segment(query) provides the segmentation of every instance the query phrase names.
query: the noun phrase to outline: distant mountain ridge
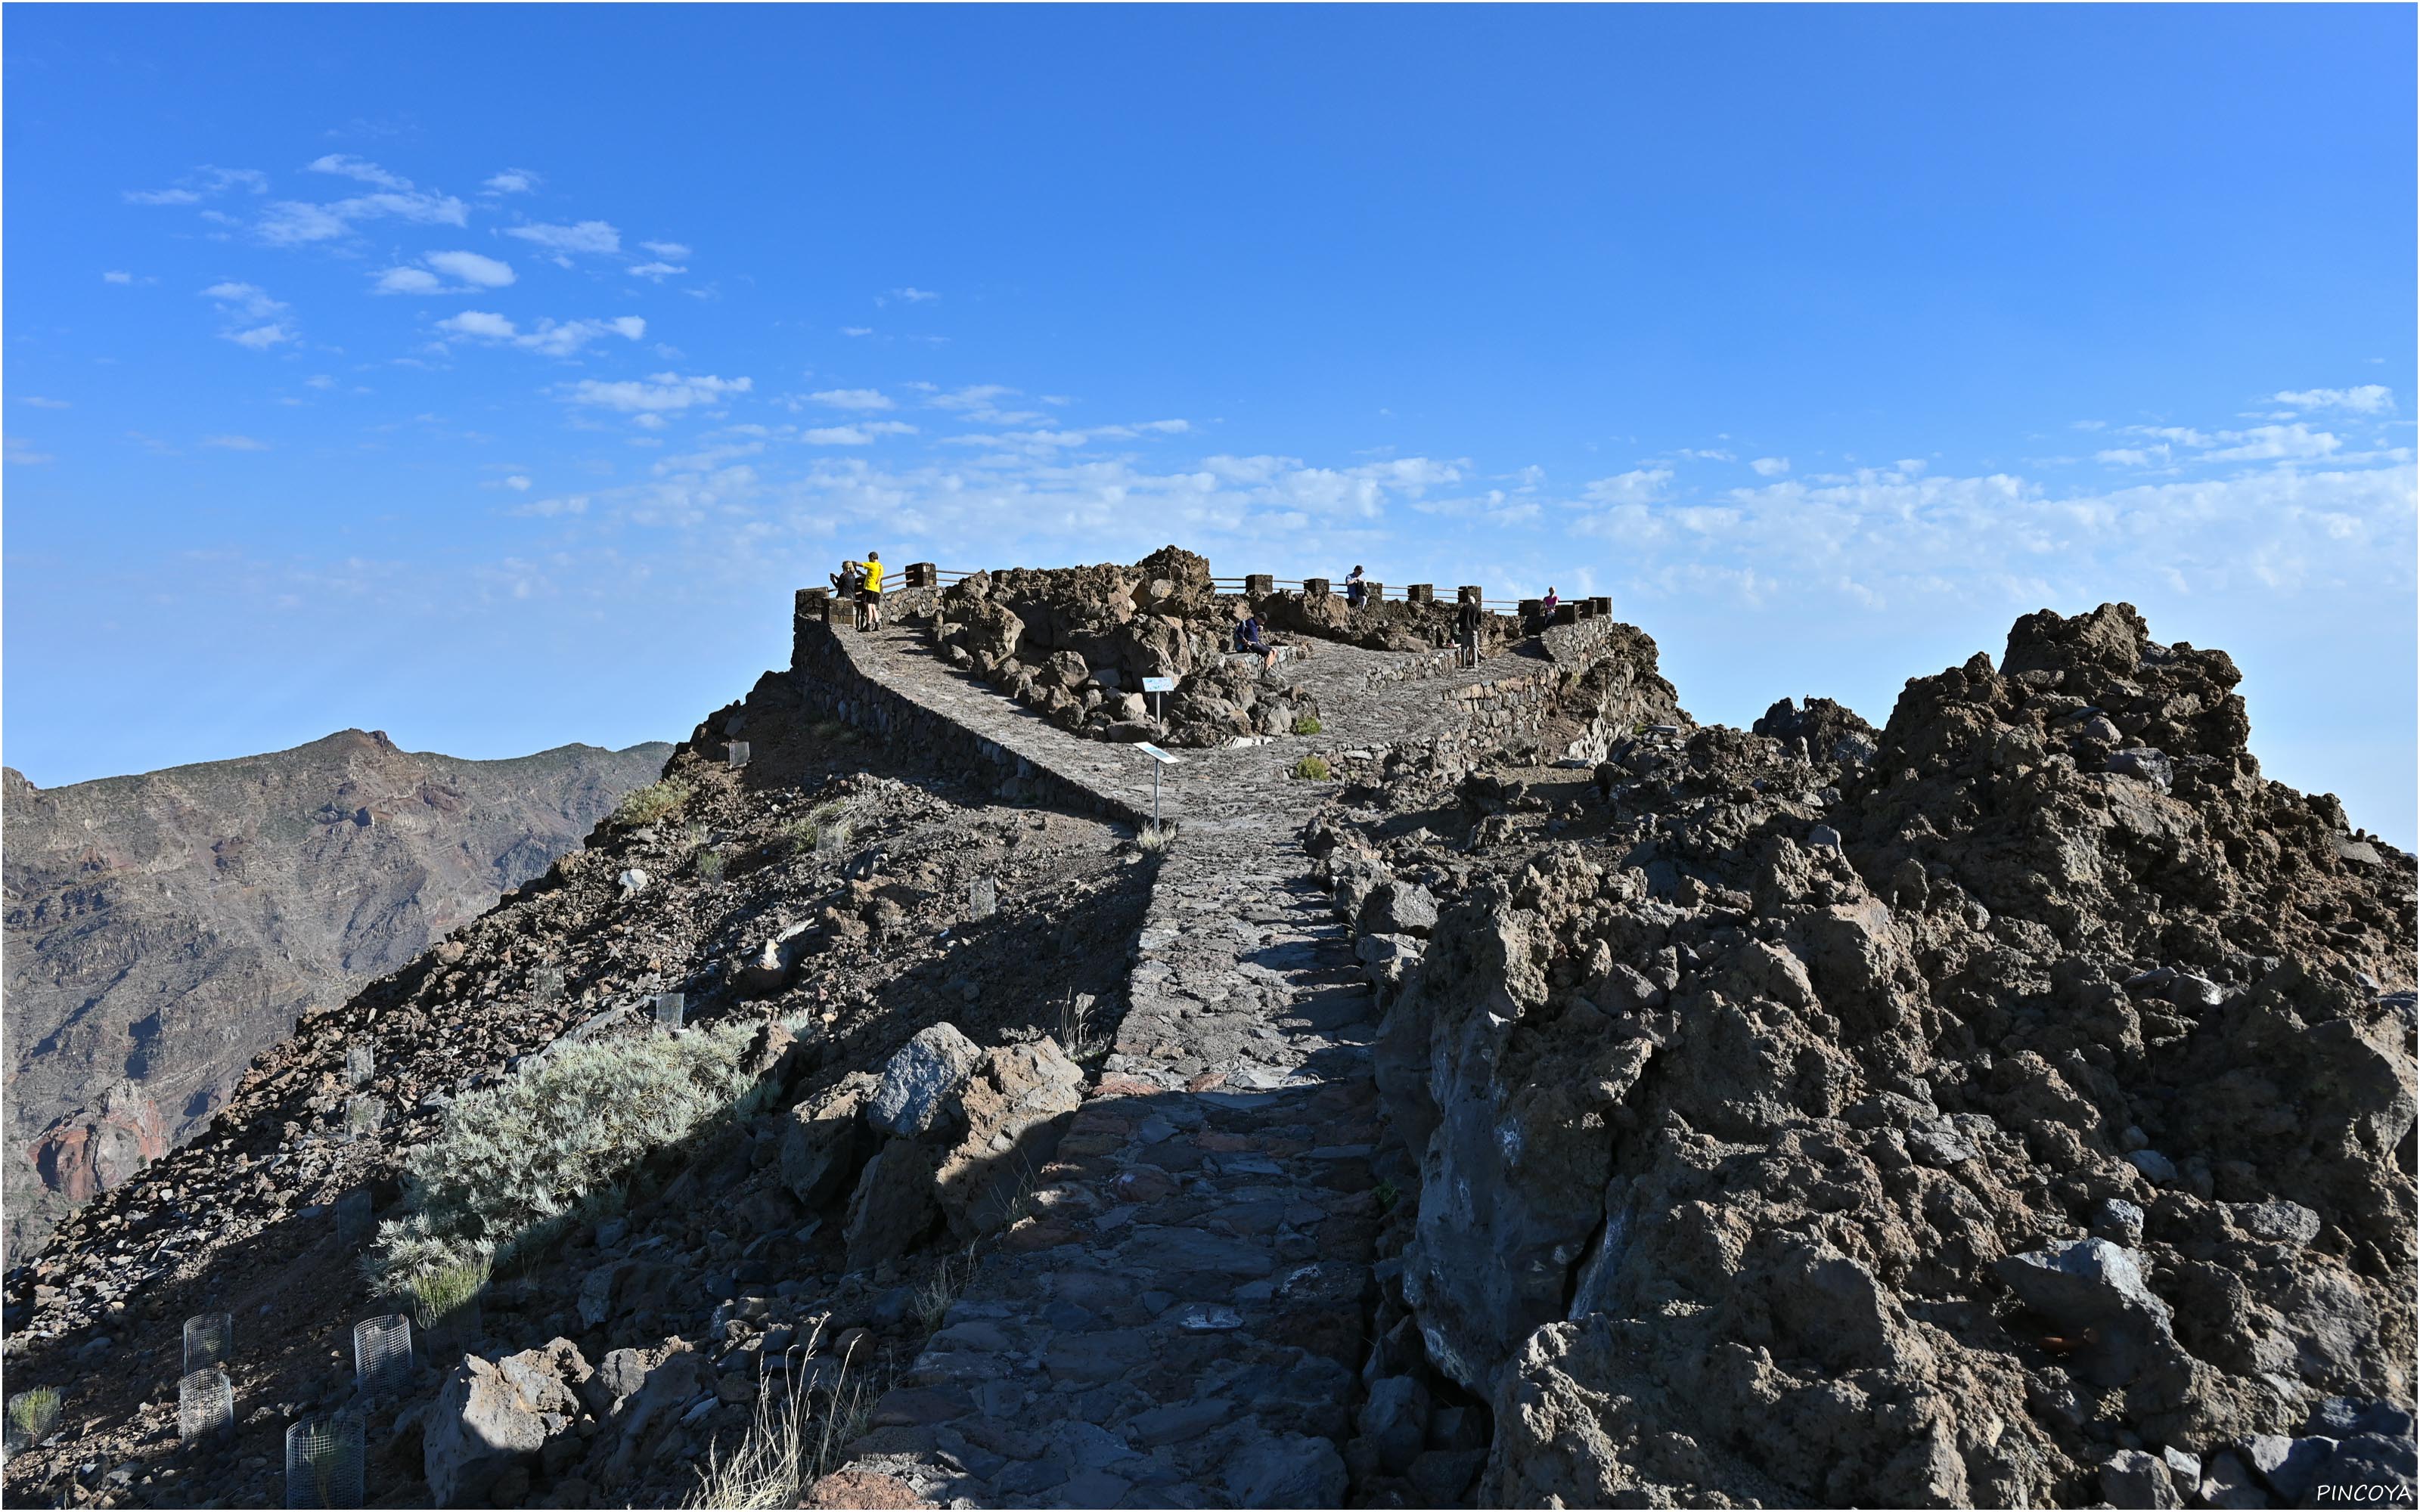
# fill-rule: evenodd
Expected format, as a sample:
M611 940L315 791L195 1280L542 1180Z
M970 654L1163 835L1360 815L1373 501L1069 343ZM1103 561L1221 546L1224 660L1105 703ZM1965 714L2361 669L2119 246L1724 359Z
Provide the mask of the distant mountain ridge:
M345 731L288 750L40 790L15 769L0 768L0 810L5 810L5 985L8 1063L6 1195L11 1263L73 1204L118 1182L201 1123L256 1054L286 1036L304 1008L345 998L365 980L396 968L579 842L628 791L655 779L672 747L655 742L618 751L574 744L511 760L473 761L399 750L382 732Z

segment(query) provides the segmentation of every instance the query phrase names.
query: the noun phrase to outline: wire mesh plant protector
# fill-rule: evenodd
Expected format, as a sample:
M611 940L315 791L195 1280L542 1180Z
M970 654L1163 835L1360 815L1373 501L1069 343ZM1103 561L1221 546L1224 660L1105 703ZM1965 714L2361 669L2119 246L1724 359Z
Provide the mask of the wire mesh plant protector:
M183 1373L188 1374L214 1365L223 1365L232 1358L232 1314L220 1312L192 1316L183 1324Z
M538 1006L551 1006L562 996L564 986L564 974L558 966L545 965L535 971L532 980L532 996Z
M399 1394L409 1386L412 1366L412 1338L411 1319L397 1313L363 1319L353 1329L353 1342L357 1386L365 1391L382 1394Z
M288 1427L286 1438L286 1507L290 1508L357 1508L365 1504L365 1437L364 1421L356 1412L341 1412L302 1419Z
M728 765L732 768L740 768L747 764L750 758L751 749L749 742L734 740L728 743L727 757Z
M357 1096L349 1100L347 1110L347 1127L348 1142L374 1135L386 1120L387 1106L382 1099L370 1096Z
M371 1079L375 1069L375 1055L371 1045L357 1042L349 1046L346 1053L346 1067L349 1085L357 1088L364 1086Z
M370 1191L366 1186L351 1189L341 1195L334 1206L334 1214L339 1242L343 1243L358 1242L368 1238L373 1227L373 1208Z
M997 911L997 883L994 877L985 875L972 879L969 886L969 915L971 919L990 918Z
M55 1427L60 1414L62 1395L55 1387L37 1387L12 1394L8 1398L6 1407L5 1440L7 1452L11 1455L36 1444L47 1438Z
M656 994L653 1002L655 1021L660 1026L670 1029L679 1029L684 1026L686 1000L684 992Z
M231 1381L225 1371L214 1366L188 1372L179 1381L178 1417L179 1440L189 1443L231 1432L234 1427L234 1408Z

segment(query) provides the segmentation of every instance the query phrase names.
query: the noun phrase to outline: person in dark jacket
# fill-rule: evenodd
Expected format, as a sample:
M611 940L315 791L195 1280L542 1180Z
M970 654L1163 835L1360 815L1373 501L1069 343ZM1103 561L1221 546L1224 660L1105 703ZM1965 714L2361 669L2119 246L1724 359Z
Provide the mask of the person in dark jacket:
M1275 648L1265 642L1257 615L1249 615L1235 626L1233 648L1235 653L1260 656L1264 671L1274 665Z
M1466 594L1460 602L1456 616L1457 645L1463 652L1463 666L1476 668L1479 660L1479 641L1483 614L1482 607L1473 598Z
M1362 566L1356 563L1345 582L1345 596L1349 609L1363 607L1367 593Z

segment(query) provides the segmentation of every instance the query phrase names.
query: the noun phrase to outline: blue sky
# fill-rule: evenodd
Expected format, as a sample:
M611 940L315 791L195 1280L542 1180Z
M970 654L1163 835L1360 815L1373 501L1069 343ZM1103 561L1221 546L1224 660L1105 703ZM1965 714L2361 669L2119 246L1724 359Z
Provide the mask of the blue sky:
M1695 715L1744 723L1782 694L1839 696L1880 723L1904 680L2000 647L2017 614L2132 600L2164 639L2227 647L2245 670L2257 750L2273 776L2345 795L2356 821L2410 845L2414 828L2414 14L2409 7L1342 8L17 8L6 31L6 759L43 785L288 746L351 724L466 757L674 736L786 656L789 590L863 550L960 566L1130 559L1172 539L1243 570L1601 592L1651 633Z

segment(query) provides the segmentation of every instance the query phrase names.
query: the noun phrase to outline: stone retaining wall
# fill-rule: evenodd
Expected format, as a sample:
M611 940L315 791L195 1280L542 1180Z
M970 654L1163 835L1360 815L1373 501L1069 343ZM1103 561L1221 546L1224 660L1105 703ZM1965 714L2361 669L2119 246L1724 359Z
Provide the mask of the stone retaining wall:
M1077 777L1056 770L1050 764L1020 756L955 719L931 710L860 672L832 626L808 615L803 593L795 623L791 676L807 709L855 728L880 734L898 750L919 752L937 769L979 779L990 773L998 796L1143 825L1149 813L1102 793Z

